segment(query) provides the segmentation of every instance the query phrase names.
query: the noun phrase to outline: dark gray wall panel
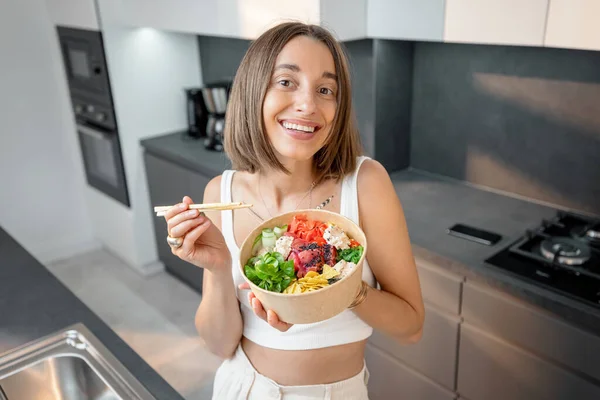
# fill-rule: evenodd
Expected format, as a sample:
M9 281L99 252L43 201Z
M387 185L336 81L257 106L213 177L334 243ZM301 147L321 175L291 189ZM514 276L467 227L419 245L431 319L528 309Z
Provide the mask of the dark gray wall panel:
M207 36L198 36L198 40L203 83L211 83L217 81L232 80L243 57L251 42L249 40Z
M415 49L415 63L412 112L411 162L414 167L579 210L600 214L600 96L600 52L539 48L432 43L417 43Z
M377 133L375 141L376 157L389 171L396 171L408 167L410 162L410 144L411 112L413 69L413 54L414 44L409 42L378 39L374 41L375 73L376 90L375 95L375 132Z
M358 125L365 154L371 157L375 156L375 94L374 71L373 46L373 40L369 39L360 40L345 42L344 45L350 62L353 90L352 95L353 105Z

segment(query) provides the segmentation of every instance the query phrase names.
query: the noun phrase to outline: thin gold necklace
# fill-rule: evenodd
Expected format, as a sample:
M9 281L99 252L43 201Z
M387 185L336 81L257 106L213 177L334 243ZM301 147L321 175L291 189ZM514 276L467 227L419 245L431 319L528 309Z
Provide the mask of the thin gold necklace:
M309 201L309 208L311 208L312 202L312 192L317 182L313 181L310 186L308 191L306 193L300 200L297 204L293 211L297 210L299 206L302 202L307 196L310 196ZM261 187L261 176L259 173L259 180L258 184L259 194L267 212L272 219L273 215L270 212L263 197Z
M316 185L314 180L307 194L305 194L303 198L299 201L294 211L298 209L298 208L301 203L306 197L308 195L310 196L309 201L309 207L307 208L312 208L312 191ZM318 205L315 209L321 209L330 203L334 196L333 194L324 201ZM264 199L260 190L260 174L259 176L259 193L264 205L267 212L271 218L273 217L265 203ZM245 208L250 212L256 217L262 221L265 219L258 214L251 208Z

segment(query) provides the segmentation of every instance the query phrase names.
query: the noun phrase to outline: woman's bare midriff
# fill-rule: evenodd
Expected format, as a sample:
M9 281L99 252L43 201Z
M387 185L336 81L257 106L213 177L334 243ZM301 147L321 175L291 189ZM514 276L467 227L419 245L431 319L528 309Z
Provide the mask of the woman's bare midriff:
M249 360L259 373L273 380L281 385L288 386L324 384L341 381L357 375L362 369L364 365L364 355L366 340L352 343L319 349L305 350L281 350L263 347L242 336L241 345Z

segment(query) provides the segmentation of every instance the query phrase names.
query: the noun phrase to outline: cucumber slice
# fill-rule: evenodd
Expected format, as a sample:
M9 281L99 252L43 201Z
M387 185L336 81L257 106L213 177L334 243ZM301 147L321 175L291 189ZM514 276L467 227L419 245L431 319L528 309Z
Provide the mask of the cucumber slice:
M281 237L287 230L287 225L284 225L280 227L274 227L273 230L274 233L277 238Z
M277 239L273 233L272 236L265 236L263 233L262 238L262 243L263 247L273 249L275 246Z
M265 237L274 237L275 235L274 230L270 228L266 228L262 230L262 236Z
M259 234L256 238L253 244L253 246L251 252L252 255L256 255L262 246L262 234Z

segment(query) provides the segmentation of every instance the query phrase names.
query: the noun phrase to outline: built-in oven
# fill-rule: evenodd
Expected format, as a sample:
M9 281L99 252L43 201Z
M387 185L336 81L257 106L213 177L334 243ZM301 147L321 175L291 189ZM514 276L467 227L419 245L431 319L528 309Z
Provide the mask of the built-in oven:
M130 204L120 142L114 114L110 108L99 104L92 104L89 100L85 101L75 98L73 104L79 141L88 184L125 205L129 206Z
M101 32L82 29L77 29L59 26L57 30L77 128L78 137L88 184L96 189L129 207L130 205L127 183L117 124L112 98L109 78Z

